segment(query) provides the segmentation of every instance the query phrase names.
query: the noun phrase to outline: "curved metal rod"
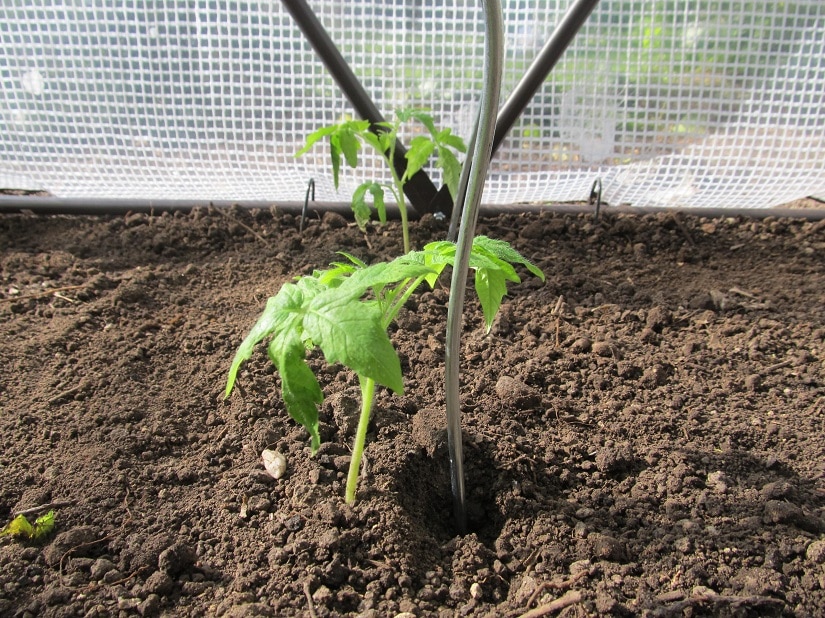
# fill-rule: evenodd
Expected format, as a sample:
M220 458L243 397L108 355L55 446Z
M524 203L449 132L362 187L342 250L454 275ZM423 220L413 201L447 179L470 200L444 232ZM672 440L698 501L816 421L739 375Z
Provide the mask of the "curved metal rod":
M314 203L315 199L315 182L313 178L310 178L308 184L303 207L301 213L299 228L299 233L303 233L307 217L310 198Z
M474 133L474 146L471 158L465 163L465 167L469 166L467 191L464 200L451 283L446 332L445 387L448 441L451 471L451 481L457 530L462 535L466 530L466 501L464 479L459 383L460 373L460 339L463 323L463 308L470 256L484 184L490 160L501 87L504 39L502 10L500 0L483 0L486 30L484 54L484 80L479 115Z

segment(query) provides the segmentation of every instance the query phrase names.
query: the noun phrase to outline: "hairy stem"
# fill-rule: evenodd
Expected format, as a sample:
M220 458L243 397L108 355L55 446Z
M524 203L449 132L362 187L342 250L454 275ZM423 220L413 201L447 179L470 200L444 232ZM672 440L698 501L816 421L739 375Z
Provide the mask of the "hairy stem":
M345 497L347 505L355 502L361 462L364 450L366 437L375 391L375 381L369 378L363 378L359 377L362 400L361 411L353 447L352 456L348 473Z
M402 227L403 246L405 254L410 252L409 228L407 208L404 200L403 191L397 201L401 219Z
M403 188L403 183L400 179L393 163L397 141L393 141L388 151L383 154L390 170L393 181L393 191L399 210L402 226L403 249L405 254L410 252L408 216ZM397 135L399 128L399 124L397 120L392 131L392 135Z

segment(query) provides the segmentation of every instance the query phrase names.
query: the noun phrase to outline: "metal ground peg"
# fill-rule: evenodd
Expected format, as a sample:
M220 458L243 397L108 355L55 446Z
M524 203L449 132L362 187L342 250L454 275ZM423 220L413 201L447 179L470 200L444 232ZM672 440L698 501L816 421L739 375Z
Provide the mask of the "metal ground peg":
M315 200L315 182L313 178L310 178L307 187L299 225L299 232L302 233L304 229L306 219L308 211L308 206L310 199L314 202Z
M600 178L597 178L593 183L588 201L589 205L595 206L594 221L598 221L599 219L602 203L602 182Z

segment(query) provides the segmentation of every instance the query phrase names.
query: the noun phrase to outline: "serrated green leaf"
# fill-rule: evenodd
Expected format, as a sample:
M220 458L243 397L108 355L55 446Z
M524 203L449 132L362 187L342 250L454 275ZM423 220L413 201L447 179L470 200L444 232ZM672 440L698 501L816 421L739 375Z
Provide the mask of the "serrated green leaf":
M424 253L427 255L435 254L454 255L456 250L455 244L449 241L432 241L424 246Z
M367 264L363 261L355 256L347 252L343 251L338 251L337 253L342 256L346 258L352 264L359 268L366 268Z
M19 515L15 518L0 531L0 535L8 535L14 537L21 537L32 538L34 530L31 524L24 515Z
M458 160L452 152L445 148L439 148L436 162L436 166L442 170L444 183L447 187L454 200L457 194L460 180L461 171L462 167Z
M393 284L398 282L432 273L434 269L420 260L405 254L390 262L380 262L363 269L355 271L339 288L344 294L348 294L350 298L360 298L369 289Z
M395 131L390 132L385 132L378 134L379 142L381 146L381 151L385 153L390 151L394 146L397 139L397 135Z
M320 347L328 363L340 362L362 376L372 379L399 394L404 390L400 362L393 346L381 322L381 311L377 306L361 302L353 302L352 298L340 293L344 285L334 290L320 294L310 301L303 323L304 330L314 343Z
M351 127L347 126L338 133L338 144L347 164L352 168L356 168L358 164L358 151L360 148L360 143Z
M453 135L450 128L446 128L439 132L435 140L439 147L444 146L448 146L459 152L464 153L466 152L466 145L463 139L459 136Z
M378 214L379 220L382 224L386 224L387 220L387 217L385 201L384 189L383 185L376 183L370 189L370 193L372 194L374 206Z
M267 350L271 360L278 370L281 379L282 395L287 411L292 418L306 428L310 435L312 455L316 453L320 445L318 414L317 406L323 402L323 394L317 379L305 360L305 348L297 327L286 331L279 337L274 338L270 343Z
M352 120L348 122L348 125L353 132L357 134L363 135L372 131L371 127L378 126L388 126L388 123L373 123L368 120Z
M343 263L333 263L329 269L313 273L312 278L320 284L317 290L319 292L327 288L333 288L337 287L351 274L357 269L355 265Z
M504 274L501 270L489 269L481 269L476 271L475 278L475 287L482 309L485 323L486 331L489 332L499 309L503 298L507 294L506 279Z
M371 211L365 200L365 195L372 182L366 182L357 187L352 196L351 206L357 225L361 231L365 231L366 225L370 219Z
M434 136L437 134L437 130L435 126L433 117L426 111L413 109L414 110L409 110L408 118L413 118L425 126L431 135Z
M409 149L405 155L407 162L407 168L404 175L404 180L408 179L420 171L427 162L434 151L435 145L427 136L416 136L411 140Z
M268 299L265 309L237 350L229 371L225 393L225 398L230 395L234 386L238 371L243 362L250 358L256 345L264 339L272 335L285 326L286 322L294 312L299 311L304 300L300 287L294 284L287 283L283 285L278 294Z
M371 219L372 211L365 198L367 193L371 195L373 200L373 204L378 214L379 220L382 224L387 222L385 201L384 200L384 186L377 182L369 181L360 185L353 194L351 206L357 223L360 229L364 232L366 224Z
M455 259L456 247L454 243L447 241L436 241L426 244L423 252L424 264L433 270L433 272L425 276L425 280L431 288L433 288L444 269L448 265L453 265Z
M362 134L362 137L366 143L379 153L383 153L386 149L382 144L379 135L371 131L367 131Z
M0 531L0 535L4 535L38 541L44 538L54 530L55 512L52 510L47 513L38 517L33 526L25 516L21 514L16 517Z
M317 130L308 136L305 145L293 156L299 157L305 154L320 140L338 130L338 125L331 125Z
M470 268L477 270L491 270L500 271L506 280L516 283L520 283L521 279L512 265L492 254L478 247L474 247L470 257Z
M402 108L395 110L395 115L397 119L398 125L403 124L409 121L412 117L414 110L413 108Z
M541 270L524 257L505 241L494 239L484 236L479 236L474 239L474 247L478 247L492 254L510 264L520 264L526 267L530 273L537 277L542 281L545 281L545 275Z

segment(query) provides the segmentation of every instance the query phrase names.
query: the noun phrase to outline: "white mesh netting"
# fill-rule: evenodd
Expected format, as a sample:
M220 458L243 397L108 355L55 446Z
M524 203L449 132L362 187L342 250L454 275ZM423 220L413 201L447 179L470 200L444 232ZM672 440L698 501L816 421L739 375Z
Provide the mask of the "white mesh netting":
M378 163L359 172L345 171L340 192L334 192L325 150L319 147L301 160L293 157L307 133L353 112L280 2L227 2L214 0L126 2L115 8L103 0L7 0L0 8L0 188L43 189L61 197L233 200L302 200L310 176L316 180L318 200L345 201L366 175L385 174ZM488 204L585 200L595 179L601 177L606 202L638 206L767 207L825 191L825 1L809 0L781 2L728 0L603 0L511 132L494 161L484 197ZM439 123L468 138L480 87L483 26L479 2L426 0L311 1L317 15L382 111L411 106L430 108ZM504 0L507 46L503 93L510 92L569 5L558 0Z

